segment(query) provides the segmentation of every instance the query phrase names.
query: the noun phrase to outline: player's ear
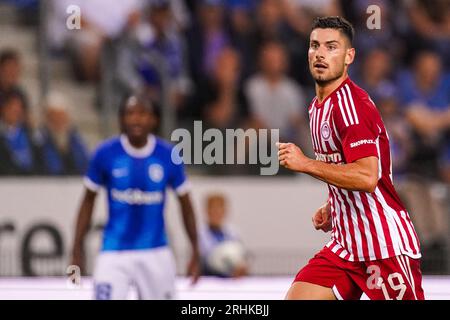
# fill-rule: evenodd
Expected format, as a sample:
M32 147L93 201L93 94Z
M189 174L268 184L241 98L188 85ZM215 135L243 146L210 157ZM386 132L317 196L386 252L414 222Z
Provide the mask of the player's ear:
M355 48L352 47L347 49L345 59L345 65L347 66L353 63L355 56Z

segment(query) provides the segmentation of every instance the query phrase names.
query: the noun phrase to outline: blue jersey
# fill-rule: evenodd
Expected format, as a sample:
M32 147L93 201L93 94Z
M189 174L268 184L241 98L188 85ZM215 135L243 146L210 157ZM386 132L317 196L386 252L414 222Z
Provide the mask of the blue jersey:
M84 180L86 188L96 192L103 185L107 191L109 217L103 234L103 251L120 250L134 250L154 248L167 245L167 238L163 214L167 187L171 187L179 194L185 193L187 189L186 178L183 165L174 163L171 157L173 146L150 134L146 147L135 149L129 142L126 136L122 136L108 140L99 146L90 162L87 174Z

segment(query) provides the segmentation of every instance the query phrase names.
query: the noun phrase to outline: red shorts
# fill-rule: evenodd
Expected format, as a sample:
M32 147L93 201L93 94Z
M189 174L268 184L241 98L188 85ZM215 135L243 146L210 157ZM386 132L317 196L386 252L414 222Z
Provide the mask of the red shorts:
M372 300L424 300L424 293L422 287L422 277L420 269L420 260L416 259L412 259L405 255L397 256L381 260L377 260L364 262L353 262L344 260L332 252L328 247L324 247L321 251L314 256L305 267L300 270L295 278L294 282L301 281L327 287L332 289L337 299L344 300L351 300L360 299L363 292Z

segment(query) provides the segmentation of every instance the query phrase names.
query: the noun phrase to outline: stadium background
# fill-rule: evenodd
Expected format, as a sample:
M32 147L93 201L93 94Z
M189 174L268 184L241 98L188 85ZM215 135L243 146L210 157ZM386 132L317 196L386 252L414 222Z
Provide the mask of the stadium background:
M357 60L351 68L351 77L368 92L379 108L390 134L394 161L394 182L418 226L424 256L423 269L425 275L450 275L449 195L450 167L449 129L450 125L450 6L448 1L306 0L175 0L171 1L65 0L1 0L0 5L0 95L1 121L6 121L6 110L19 106L17 126L29 128L29 144L33 146L33 156L20 164L6 164L4 160L10 156L0 149L0 190L0 274L1 278L27 276L61 276L65 274L73 233L74 221L82 190L81 176L85 168L85 158L66 162L61 167L46 147L45 133L59 127L64 134L76 132L76 138L66 140L67 158L85 152L87 156L101 140L118 132L116 110L121 96L130 90L145 89L160 103L161 115L160 134L167 139L174 128L191 128L193 120L202 120L206 127L229 128L278 128L282 138L297 142L311 155L306 108L315 91L308 71L307 58L309 26L314 16L342 15L351 21L356 29ZM254 166L223 166L187 165L192 182L194 203L199 222L203 221L205 196L211 191L224 193L230 204L230 221L237 229L250 252L250 275L255 276L292 276L325 242L328 236L313 230L309 217L327 196L325 186L306 176L294 175L282 170L274 177L259 176ZM187 244L174 200L166 208L169 235L176 254L179 274L183 276L187 255ZM90 273L100 239L100 232L105 219L105 203L100 199L97 204L88 244L88 273ZM282 93L269 102L277 108L276 117L290 120L277 122L258 99L263 83L273 81ZM381 29L369 29L367 7L377 4L381 14ZM79 6L82 19L81 29L70 30L67 23L74 22L72 5ZM154 41L159 32L167 35L165 43ZM8 84L11 74L17 76L17 82ZM292 103L299 104L292 111Z

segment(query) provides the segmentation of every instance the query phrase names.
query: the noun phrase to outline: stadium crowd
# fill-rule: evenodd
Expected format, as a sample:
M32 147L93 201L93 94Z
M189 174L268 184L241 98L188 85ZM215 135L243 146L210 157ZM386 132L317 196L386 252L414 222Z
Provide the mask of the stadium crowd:
M448 236L448 186L450 181L450 3L446 0L205 0L137 0L121 1L99 0L52 0L48 17L49 32L48 43L53 55L66 54L72 58L74 80L97 85L102 81L101 57L104 46L113 44L115 63L107 66L114 74L116 92L145 91L155 101L162 100L163 89L168 91L169 105L177 116L177 126L189 128L194 120L202 120L207 128L255 128L280 129L280 140L295 142L311 153L307 107L314 94L314 83L309 73L307 60L308 40L312 19L317 16L341 15L353 23L357 31L354 43L357 53L356 61L350 70L352 80L366 89L381 112L390 136L396 185L408 206L414 208L416 224L424 246L439 255ZM0 49L0 175L79 175L84 173L89 153L81 135L73 125L66 97L53 93L46 100L44 122L37 127L28 117L30 106L26 87L21 86L21 53L7 48ZM76 31L56 26L66 23L68 5L78 5L81 9L81 29ZM369 29L367 23L369 5L377 5L381 10L380 29ZM158 62L155 56L163 58L169 79L167 88L163 88ZM36 6L36 1L23 1L30 6ZM238 170L239 174L253 172Z

